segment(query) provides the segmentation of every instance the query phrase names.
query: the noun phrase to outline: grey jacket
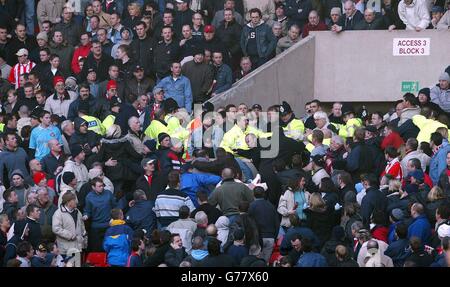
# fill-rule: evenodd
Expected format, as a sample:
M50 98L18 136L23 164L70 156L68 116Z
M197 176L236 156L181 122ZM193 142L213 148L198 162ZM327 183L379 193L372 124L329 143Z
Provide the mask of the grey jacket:
M450 89L444 90L443 90L437 85L430 89L430 94L431 100L434 104L435 103L441 107L445 112L449 113L450 111Z
M275 49L277 44L277 40L273 33L271 28L266 24L262 20L256 27L256 39L258 54L259 57L264 58L268 58L272 53ZM252 27L251 22L244 26L242 31L240 44L243 52L246 57L247 55L247 46L250 33Z

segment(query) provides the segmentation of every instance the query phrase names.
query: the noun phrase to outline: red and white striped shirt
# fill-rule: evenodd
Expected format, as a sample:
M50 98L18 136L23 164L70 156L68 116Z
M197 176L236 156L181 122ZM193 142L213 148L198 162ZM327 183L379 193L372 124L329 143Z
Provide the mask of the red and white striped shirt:
M15 65L14 66L11 70L8 80L11 84L15 84L15 89L21 88L20 87L20 83L19 78L22 74L29 73L36 65L34 62L30 61L26 64L21 64L19 63Z

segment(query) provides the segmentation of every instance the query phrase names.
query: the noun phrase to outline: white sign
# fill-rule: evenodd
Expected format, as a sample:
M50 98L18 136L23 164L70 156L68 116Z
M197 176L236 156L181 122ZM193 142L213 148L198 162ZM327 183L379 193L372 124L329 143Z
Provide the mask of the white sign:
M430 55L430 38L393 38L393 56L426 56Z

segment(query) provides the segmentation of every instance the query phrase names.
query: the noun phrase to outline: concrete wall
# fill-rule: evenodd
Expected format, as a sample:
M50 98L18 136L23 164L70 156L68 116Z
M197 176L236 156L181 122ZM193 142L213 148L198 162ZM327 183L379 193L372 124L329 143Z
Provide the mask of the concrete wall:
M237 83L229 90L209 100L217 107L232 103L237 105L242 102L252 105L256 103L261 104L264 110L271 105L280 103L284 100L288 101L294 110L302 111L306 102L313 99L314 83L314 76L315 40L313 37L308 37L297 44L286 52L280 57L276 57L242 80Z
M316 39L316 46L314 97L322 101L334 101L338 99L342 101L372 102L387 101L393 101L400 98L405 93L401 91L401 81L418 81L420 88L435 85L439 76L450 63L450 36L448 31L441 31L427 30L419 33L414 31L351 31L338 34L330 32L312 32ZM393 56L393 38L430 38L430 56Z
M325 102L346 101L366 103L367 108L380 102L392 102L400 98L404 94L401 90L402 81L419 82L420 88L435 85L439 76L450 63L450 36L448 31L425 30L419 33L414 31L352 31L336 34L328 31L318 32L311 32L311 35L281 55L272 60L233 86L230 90L210 100L217 107L231 103L238 104L242 102L249 104L260 103L264 109L273 104L279 104L283 100L288 101L299 116L304 112L304 103L315 98ZM393 38L430 38L430 56L393 56Z

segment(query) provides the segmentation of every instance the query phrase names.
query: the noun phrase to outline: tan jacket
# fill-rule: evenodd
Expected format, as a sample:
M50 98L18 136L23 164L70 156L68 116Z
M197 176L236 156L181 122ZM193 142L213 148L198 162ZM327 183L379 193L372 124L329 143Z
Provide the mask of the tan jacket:
M81 251L81 250L87 246L87 237L83 237L86 233L86 232L81 212L77 208L74 212L78 212L77 218L77 222L76 226L72 215L68 211L66 207L60 205L53 215L52 222L52 230L56 237L56 241L60 251L62 255L65 255L70 248L75 248Z
M68 117L68 113L70 104L78 97L77 94L71 91L68 91L69 95L69 97L62 100L62 101L58 98L55 99L55 94L53 94L46 99L45 107L44 108L45 110L51 112L49 113L55 114L59 116L63 116L66 118Z
M110 17L111 15L106 13L102 11L99 15L97 15L100 19L99 27L102 28L109 29L111 25L110 22Z
M38 3L36 13L38 21L40 28L42 28L42 22L47 21L47 20L53 23L58 23L61 17L63 11L64 5L66 1L64 0L40 0Z
M291 224L289 220L289 211L293 210L294 209L295 201L294 192L290 190L286 190L284 194L282 195L281 195L277 209L278 213L282 215L282 219L280 225L287 228L291 227ZM310 193L305 191L305 197L307 203L309 201Z
M78 193L83 185L89 181L88 171L85 165L83 164L78 165L76 162L70 159L66 161L63 169L63 173L67 171L70 171L74 173L77 180L77 184L76 189Z

